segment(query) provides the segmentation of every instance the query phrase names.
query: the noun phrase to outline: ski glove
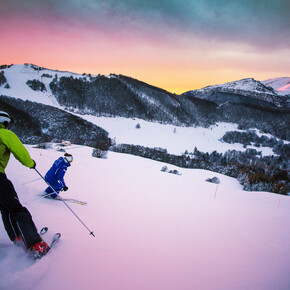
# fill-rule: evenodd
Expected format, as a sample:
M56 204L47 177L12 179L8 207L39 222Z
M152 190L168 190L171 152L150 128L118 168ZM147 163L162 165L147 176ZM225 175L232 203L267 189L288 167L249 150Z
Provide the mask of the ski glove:
M65 186L61 189L63 189L63 191L67 191L69 189L67 188L69 187Z
M36 163L33 159L34 164L31 168L30 166L30 169L35 169L36 167Z

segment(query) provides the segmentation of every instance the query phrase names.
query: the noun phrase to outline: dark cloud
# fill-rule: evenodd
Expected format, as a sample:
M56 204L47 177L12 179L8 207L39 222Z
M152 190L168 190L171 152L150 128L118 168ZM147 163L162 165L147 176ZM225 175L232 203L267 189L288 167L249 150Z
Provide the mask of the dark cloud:
M194 37L196 35L207 38L212 38L223 41L245 42L255 46L268 46L272 47L279 46L289 47L290 41L290 0L261 0L257 1L253 0L240 0L242 1L224 0L166 0L148 0L144 1L128 0L121 1L109 0L107 8L115 12L119 18L130 14L131 20L148 25L152 31L158 31L158 27L168 28L168 33L185 33Z
M142 34L151 35L160 35L160 38L170 36L176 41L183 37L197 37L213 39L221 42L226 41L246 43L259 48L263 47L272 48L284 47L289 49L290 43L290 0L239 0L168 0L118 0L49 0L45 1L39 0L14 0L6 1L0 1L0 13L12 13L21 11L49 18L52 14L60 19L69 19L73 22L82 24L88 22L91 27L108 27L122 33L127 30L133 29Z

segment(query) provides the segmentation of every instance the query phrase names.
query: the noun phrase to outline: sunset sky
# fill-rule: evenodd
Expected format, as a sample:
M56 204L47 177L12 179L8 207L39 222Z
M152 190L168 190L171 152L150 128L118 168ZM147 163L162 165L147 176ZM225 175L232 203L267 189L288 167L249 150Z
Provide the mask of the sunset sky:
M15 64L32 63L43 67L80 73L103 74L115 73L132 77L175 93L181 93L189 90L250 77L261 81L269 78L290 76L290 0L284 0L160 0L45 0L0 0L0 64Z

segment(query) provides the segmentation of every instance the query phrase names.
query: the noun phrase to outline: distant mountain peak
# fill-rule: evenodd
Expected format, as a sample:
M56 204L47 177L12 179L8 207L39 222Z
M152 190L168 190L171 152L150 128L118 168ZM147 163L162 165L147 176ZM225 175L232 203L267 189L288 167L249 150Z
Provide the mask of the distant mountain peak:
M272 87L279 95L290 95L290 77L277 77L279 78L274 78L268 79L262 82L264 85Z
M266 86L262 83L258 81L253 78L244 78L244 79L228 82L223 84L219 84L205 87L197 91L206 90L217 90L242 91L250 91L260 93L272 94L276 94L276 92L271 88Z
M257 104L257 101L261 101L263 105L267 107L272 106L281 108L285 106L285 100L276 92L274 88L252 78L245 78L243 79L216 85L208 86L198 90L193 90L185 93L184 95L187 95L202 99L208 100L220 105L227 102L234 103L242 103Z

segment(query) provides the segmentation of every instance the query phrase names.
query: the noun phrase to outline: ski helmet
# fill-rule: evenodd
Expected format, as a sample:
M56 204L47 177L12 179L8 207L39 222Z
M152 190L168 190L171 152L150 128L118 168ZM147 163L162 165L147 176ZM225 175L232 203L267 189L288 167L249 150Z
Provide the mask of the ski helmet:
M11 123L13 123L14 122L12 116L9 114L3 111L0 111L0 123L4 125L6 129Z

